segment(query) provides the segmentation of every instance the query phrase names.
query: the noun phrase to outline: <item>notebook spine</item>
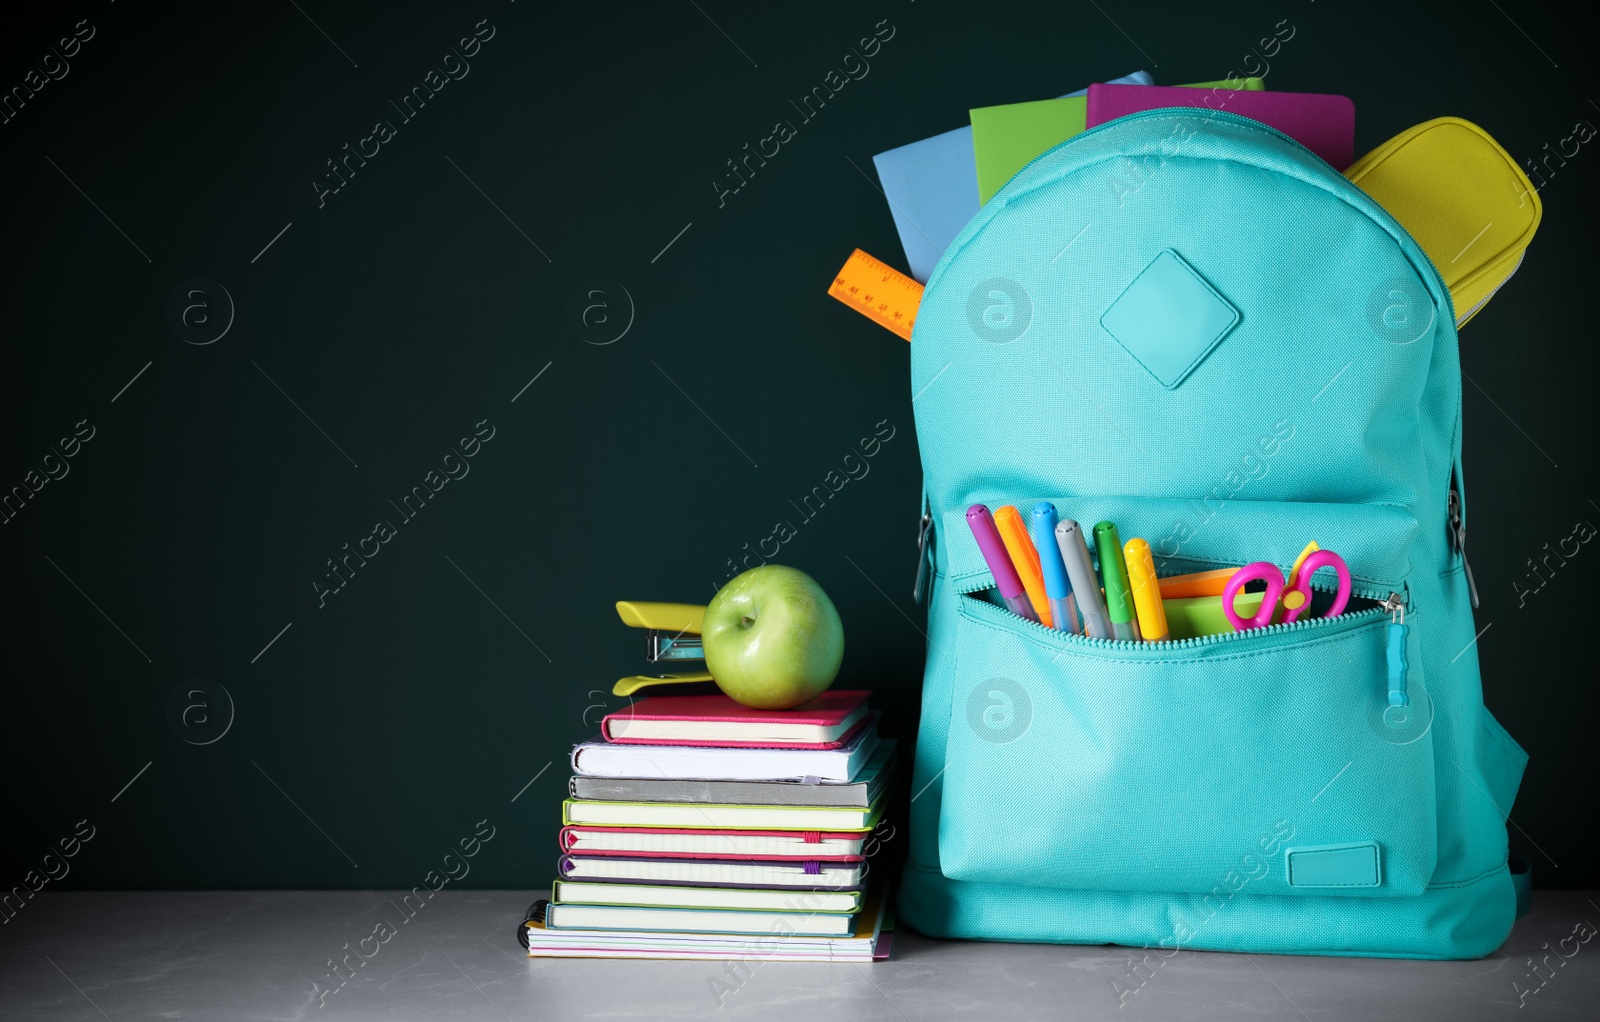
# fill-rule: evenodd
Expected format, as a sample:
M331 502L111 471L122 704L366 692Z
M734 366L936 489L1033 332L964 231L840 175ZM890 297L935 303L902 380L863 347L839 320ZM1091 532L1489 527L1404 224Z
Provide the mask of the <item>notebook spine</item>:
M536 921L543 922L548 907L550 903L548 899L543 899L533 902L527 910L524 918L517 928L517 941L524 950L531 950L528 929L528 923Z

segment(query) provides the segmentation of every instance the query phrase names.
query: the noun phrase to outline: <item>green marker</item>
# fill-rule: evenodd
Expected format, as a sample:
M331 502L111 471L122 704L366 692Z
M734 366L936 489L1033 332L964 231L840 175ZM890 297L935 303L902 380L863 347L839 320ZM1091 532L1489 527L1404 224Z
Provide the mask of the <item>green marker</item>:
M1135 616L1121 542L1116 526L1110 521L1101 521L1093 529L1104 589L1105 598L1114 638L1118 640L1142 641Z

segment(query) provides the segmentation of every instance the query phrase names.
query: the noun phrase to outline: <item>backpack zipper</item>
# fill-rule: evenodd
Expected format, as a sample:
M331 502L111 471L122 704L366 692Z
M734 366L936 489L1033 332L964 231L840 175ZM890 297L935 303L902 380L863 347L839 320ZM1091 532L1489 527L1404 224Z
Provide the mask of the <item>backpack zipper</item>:
M1463 324L1485 306L1505 284L1507 284L1521 266L1525 255L1525 251L1518 256L1517 263L1507 275L1483 298L1458 318L1457 327Z
M1046 637L1099 649L1122 651L1138 648L1164 654L1196 649L1248 636L1280 635L1329 625L1355 622L1368 623L1388 614L1394 619L1396 603L1403 618L1403 598L1391 591L1379 605L1331 618L1321 617L1273 624L1240 632L1228 632L1177 640L1167 640L1152 643L1135 640L1095 638L1044 626L1038 622L1012 614L1000 606L994 609L1004 612L1014 624ZM969 594L994 587L990 585L962 591ZM1370 600L1378 597L1352 591L1354 595L1362 595ZM1404 690L1404 672L1402 668L1400 690Z
M918 564L914 582L913 595L914 603L920 604L926 591L930 559L929 541L933 524L933 517L931 511L931 502L924 496L923 514L919 522L917 539L918 553Z
M1479 608L1480 603L1473 576L1465 551L1465 531L1460 496L1455 486L1455 479L1452 473L1451 487L1448 492L1448 533L1452 548L1461 555L1469 591L1471 606L1475 609Z
M1405 623L1405 605L1400 594L1392 592L1381 606L1391 613L1391 623L1388 630L1386 649L1386 662L1388 686L1388 701L1391 707L1406 706L1410 704L1407 688L1408 672L1408 662L1406 652L1406 642L1408 627Z
M1359 586L1352 581L1351 597L1361 597L1383 604L1395 594L1387 587ZM971 581L955 590L958 594L967 595L995 588L994 582L982 576L976 576ZM1185 559L1187 563L1198 566L1192 570L1208 570L1212 568L1240 568L1240 564L1206 559ZM1331 593L1335 591L1334 587L1314 583L1312 588L1321 592ZM1049 632L1062 635L1061 630L1039 625ZM1163 574L1162 578L1173 577ZM1187 640L1167 640L1175 642Z

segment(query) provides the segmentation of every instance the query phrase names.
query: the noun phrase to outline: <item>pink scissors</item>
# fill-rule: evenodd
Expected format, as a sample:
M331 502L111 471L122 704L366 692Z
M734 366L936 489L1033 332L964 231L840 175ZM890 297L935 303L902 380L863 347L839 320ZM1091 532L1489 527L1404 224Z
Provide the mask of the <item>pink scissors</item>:
M1325 617L1337 616L1346 608L1351 592L1351 576L1345 561L1333 551L1318 550L1309 554L1300 565L1294 583L1289 586L1277 567L1269 562L1253 562L1238 570L1227 582L1221 597L1225 615L1236 631L1264 627L1270 623L1281 598L1285 612L1283 621L1292 622L1311 605L1311 579L1317 570L1326 566L1334 567L1338 580L1337 594ZM1240 618L1234 608L1235 598L1248 582L1261 580L1267 585L1259 609L1252 618Z

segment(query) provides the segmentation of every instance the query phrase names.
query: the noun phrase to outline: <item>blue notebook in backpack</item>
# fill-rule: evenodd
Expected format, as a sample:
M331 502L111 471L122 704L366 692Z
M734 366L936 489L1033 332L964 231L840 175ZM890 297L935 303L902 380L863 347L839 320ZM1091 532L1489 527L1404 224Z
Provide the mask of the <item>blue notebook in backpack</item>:
M962 231L929 278L913 334L911 388L932 526L928 658L914 772L910 855L898 901L901 917L927 934L949 937L1307 954L1469 959L1491 953L1509 933L1517 907L1504 827L1527 757L1483 706L1464 551L1461 398L1455 318L1447 290L1425 254L1383 208L1298 143L1255 121L1225 113L1164 109L1123 117L1067 141L1024 168ZM1342 555L1353 577L1353 597L1343 615L1161 644L1100 640L1045 628L1006 611L963 515L974 502L1028 508L1045 499L1079 523L1115 520L1123 537L1147 538L1161 576L1268 561L1286 569L1310 539ZM1404 604L1404 631L1385 600ZM1399 670L1405 699L1391 696Z

